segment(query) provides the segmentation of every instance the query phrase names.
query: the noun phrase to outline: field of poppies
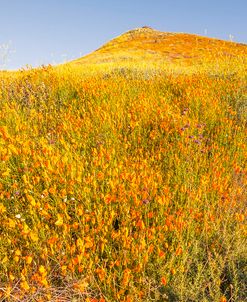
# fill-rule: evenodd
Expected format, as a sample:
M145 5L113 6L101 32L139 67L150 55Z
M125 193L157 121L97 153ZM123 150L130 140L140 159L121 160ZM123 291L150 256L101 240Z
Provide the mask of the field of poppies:
M246 160L247 156L246 141L247 97L246 64L234 65L235 71L217 68L217 73L205 68L188 73L155 68L120 67L116 64L109 69L99 68L93 72L85 73L82 66L47 67L20 71L15 73L1 72L0 80L0 301L75 301L99 302L130 301L205 301L220 302L247 301L247 247Z

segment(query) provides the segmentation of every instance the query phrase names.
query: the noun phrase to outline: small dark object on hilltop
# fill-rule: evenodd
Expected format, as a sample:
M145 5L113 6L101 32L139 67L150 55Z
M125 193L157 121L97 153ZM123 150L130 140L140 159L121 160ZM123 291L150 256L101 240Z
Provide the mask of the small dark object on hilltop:
M146 29L154 29L149 26L144 26L141 28Z

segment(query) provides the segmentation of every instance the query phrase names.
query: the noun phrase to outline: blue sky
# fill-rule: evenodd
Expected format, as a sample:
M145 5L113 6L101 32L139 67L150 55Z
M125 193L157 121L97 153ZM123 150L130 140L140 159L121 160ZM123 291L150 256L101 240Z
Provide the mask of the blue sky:
M51 63L59 63L65 60L77 58L96 49L109 40L128 30L146 25L162 31L193 33L222 39L229 40L229 36L233 35L233 41L247 43L247 0L152 0L127 0L123 1L113 0L41 0L0 0L0 68L3 68L3 60L1 60L1 53L3 54L3 45L7 44L10 48L9 61L4 60L4 68L9 69L21 68L28 64L34 66Z

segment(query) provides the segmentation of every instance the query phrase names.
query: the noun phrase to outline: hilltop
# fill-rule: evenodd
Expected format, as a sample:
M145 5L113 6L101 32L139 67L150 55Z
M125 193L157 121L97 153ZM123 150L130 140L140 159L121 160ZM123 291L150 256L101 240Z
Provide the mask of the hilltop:
M168 63L181 63L187 65L223 58L246 58L247 54L247 45L211 38L201 36L193 34L181 33L162 32L146 26L144 27L130 30L111 40L95 51L83 57L72 62L78 64L86 64L84 63L94 64L116 62L124 62L128 61L133 62L147 61Z

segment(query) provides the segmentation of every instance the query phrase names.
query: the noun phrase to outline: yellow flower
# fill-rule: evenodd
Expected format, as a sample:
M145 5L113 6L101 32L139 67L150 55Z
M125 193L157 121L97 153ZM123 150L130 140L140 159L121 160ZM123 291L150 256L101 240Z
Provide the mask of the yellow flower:
M4 203L0 203L0 214L1 214L5 212L6 212L6 207L2 204Z
M56 220L55 225L60 226L64 225L63 224L63 218L59 213L57 216L57 222Z
M32 206L35 206L36 204L34 197L30 195L26 195L27 200L29 201Z
M37 242L39 238L37 234L35 232L31 231L29 234L30 239L35 242Z
M3 178L4 177L8 177L10 174L11 171L8 167L5 172L2 173Z
M26 280L25 280L21 282L20 285L23 290L27 291L31 288L30 287Z
M41 274L45 274L45 269L44 265L40 265L39 270L39 271Z
M31 256L26 256L25 259L27 264L31 264L33 259L33 257Z

